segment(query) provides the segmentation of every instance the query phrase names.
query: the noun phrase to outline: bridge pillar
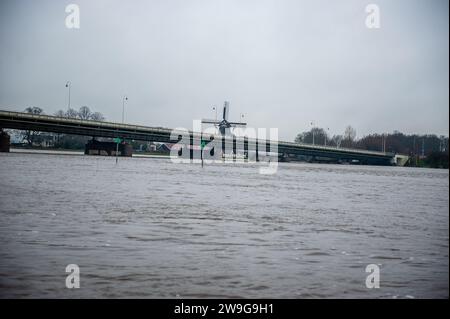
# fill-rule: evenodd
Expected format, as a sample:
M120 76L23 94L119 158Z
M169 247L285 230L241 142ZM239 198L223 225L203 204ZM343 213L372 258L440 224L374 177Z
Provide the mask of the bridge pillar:
M92 140L89 140L85 146L85 155L97 155L112 156L116 156L116 151L118 147L118 156L132 157L132 146L124 141L118 145L114 142L110 142L98 141L93 138Z
M0 129L0 152L10 152L10 136L2 129Z
M256 139L256 151L255 149L256 154L254 155L256 155L255 160L256 158L256 162L259 162L259 150L258 143L258 139Z
M279 156L279 162L290 162L290 158L289 158L288 154L284 153L281 153L277 156Z

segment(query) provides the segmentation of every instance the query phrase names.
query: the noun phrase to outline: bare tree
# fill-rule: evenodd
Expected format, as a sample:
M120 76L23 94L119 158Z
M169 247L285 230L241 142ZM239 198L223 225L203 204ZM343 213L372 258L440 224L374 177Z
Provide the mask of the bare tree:
M335 145L338 149L340 147L343 139L344 139L342 135L334 135L331 141L332 141L331 143Z
M344 139L350 141L354 141L356 137L356 130L350 125L346 127L344 135Z
M53 116L61 117L65 117L66 115L66 113L64 111L60 110L59 110L53 114L55 115Z
M91 119L95 121L104 121L105 119L105 117L99 112L95 112L91 114Z
M71 118L77 118L78 116L78 112L75 110L71 108L69 108L66 113L66 117Z
M36 138L39 134L39 133L40 132L27 130L28 131L22 131L22 139L26 141L27 141L28 145L31 147ZM23 111L31 114L38 115L43 114L43 109L38 107L28 107Z
M326 143L326 140L328 140L328 136L326 132L323 128L319 128L315 127L316 128L313 128L309 131L298 134L296 138L295 137L295 142L298 143L312 144L313 142L318 145L322 145Z
M102 113L98 112L91 112L91 111L87 106L83 106L78 110L80 111L77 111L71 108L66 111L60 110L56 111L53 116L72 118L86 119L91 120L102 121L106 120Z
M356 130L350 125L346 127L343 138L341 144L343 147L352 148L356 146Z
M38 114L43 114L43 109L38 107L28 107L23 111L31 114L40 115Z
M78 112L78 117L83 120L87 120L91 119L92 114L89 108L90 107L85 106L81 106Z

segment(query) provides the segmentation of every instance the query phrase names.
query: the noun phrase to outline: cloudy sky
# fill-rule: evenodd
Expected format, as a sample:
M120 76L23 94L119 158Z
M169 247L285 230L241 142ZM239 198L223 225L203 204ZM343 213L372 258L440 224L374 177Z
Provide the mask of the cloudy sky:
M410 0L383 1L335 0L152 0L140 1L98 0L47 1L0 0L0 109L21 110L29 106L42 107L48 115L67 107L66 80L72 82L71 105L77 108L84 105L101 112L111 121L121 121L123 94L130 98L126 107L126 122L154 126L192 128L192 119L214 118L213 106L222 107L224 99L231 101L230 118L237 121L241 112L251 127L278 127L280 138L292 141L297 133L309 129L312 120L319 126L329 128L330 134L342 134L347 124L355 127L359 136L375 132L435 133L448 135L449 97L449 32L448 1ZM65 7L72 2L80 6L80 29L67 29ZM368 3L376 3L380 9L380 29L367 29L365 8Z

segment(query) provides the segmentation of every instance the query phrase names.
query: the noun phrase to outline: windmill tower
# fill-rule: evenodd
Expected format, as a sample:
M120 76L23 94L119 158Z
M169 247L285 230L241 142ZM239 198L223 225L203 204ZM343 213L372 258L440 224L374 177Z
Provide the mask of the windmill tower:
M223 109L222 120L218 121L218 120L203 119L201 124L214 124L214 126L218 127L220 132L222 136L227 136L231 135L230 130L231 126L232 127L246 126L246 123L238 122L232 122L228 121L229 113L229 102L225 100Z

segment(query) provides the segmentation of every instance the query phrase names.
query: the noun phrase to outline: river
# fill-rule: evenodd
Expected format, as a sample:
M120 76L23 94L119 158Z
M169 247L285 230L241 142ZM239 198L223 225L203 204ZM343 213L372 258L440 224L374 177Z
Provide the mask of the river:
M431 169L291 163L280 163L276 175L261 175L254 164L214 164L202 166L197 164L176 164L167 159L149 158L120 158L117 166L114 158L63 154L58 155L40 154L0 153L0 297L37 298L270 298L449 298L449 170ZM77 264L80 270L80 289L66 289L67 264ZM377 265L380 271L379 288L366 288L366 267L369 263Z

